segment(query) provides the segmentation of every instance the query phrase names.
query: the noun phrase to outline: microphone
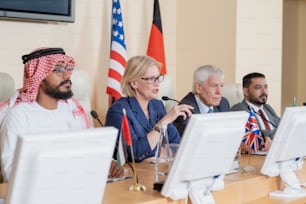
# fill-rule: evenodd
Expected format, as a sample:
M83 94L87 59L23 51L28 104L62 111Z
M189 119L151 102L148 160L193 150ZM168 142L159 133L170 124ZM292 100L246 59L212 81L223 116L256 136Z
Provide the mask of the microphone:
M100 119L99 118L99 117L96 111L95 110L91 110L91 112L90 113L93 118L98 121L99 124L102 128L104 126Z
M181 102L175 99L170 98L167 96L162 96L162 100L166 101L171 100L169 101L174 101L178 103L179 103Z
M253 108L249 106L248 105L248 109L253 111L253 112L259 116L260 116L261 119L267 122L273 126L275 128L277 128L277 124L276 126L274 123L267 119L262 117L261 116L259 113L254 110L254 108Z

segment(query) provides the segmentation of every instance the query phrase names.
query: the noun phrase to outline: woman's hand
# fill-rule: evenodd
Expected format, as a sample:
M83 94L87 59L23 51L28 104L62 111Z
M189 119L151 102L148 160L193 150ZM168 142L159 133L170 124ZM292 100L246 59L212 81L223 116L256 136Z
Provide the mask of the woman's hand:
M178 104L180 105L175 105L163 118L159 121L158 126L161 127L168 124L173 122L177 117L182 116L184 120L188 117L190 117L192 114L191 110L195 109L191 106L186 104Z

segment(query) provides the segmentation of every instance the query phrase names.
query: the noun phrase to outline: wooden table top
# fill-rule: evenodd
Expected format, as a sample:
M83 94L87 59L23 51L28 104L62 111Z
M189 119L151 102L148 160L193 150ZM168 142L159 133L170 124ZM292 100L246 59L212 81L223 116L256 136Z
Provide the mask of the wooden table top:
M131 185L135 184L135 180L133 178L121 181L106 184L106 187L102 204L127 203L142 203L153 204L162 203L160 204L169 203L174 203L183 204L186 202L184 200L174 201L168 198L163 197L159 192L153 190L154 176L154 164L148 163L140 163L136 165L136 169L139 176L139 183L145 185L148 191L142 192L138 192L130 191L129 188ZM242 182L251 183L255 183L265 179L267 180L265 176L260 173L260 169L265 158L264 156L252 155L241 155L241 167L248 165L255 167L256 171L250 173L240 172L226 175L224 179L225 185L225 189L218 192L213 192L213 196L215 197L217 203L223 203L222 199L218 199L218 197L224 197L222 193L226 192L230 186L237 186L239 189ZM7 184L0 184L0 197L3 198L6 196L7 188ZM125 167L128 169L130 167Z

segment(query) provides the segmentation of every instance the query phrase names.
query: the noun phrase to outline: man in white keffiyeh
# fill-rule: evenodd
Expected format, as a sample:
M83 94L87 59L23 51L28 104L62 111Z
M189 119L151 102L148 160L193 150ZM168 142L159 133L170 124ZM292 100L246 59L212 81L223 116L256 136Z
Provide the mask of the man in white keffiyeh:
M9 181L18 135L22 134L37 133L44 133L53 131L76 130L90 128L90 123L86 113L82 107L72 96L73 94L71 90L72 83L70 79L75 64L73 58L66 55L63 49L59 48L40 48L27 55L22 56L24 67L24 74L23 87L17 92L15 96L0 105L1 110L4 115L0 125L1 162L1 170L5 181Z

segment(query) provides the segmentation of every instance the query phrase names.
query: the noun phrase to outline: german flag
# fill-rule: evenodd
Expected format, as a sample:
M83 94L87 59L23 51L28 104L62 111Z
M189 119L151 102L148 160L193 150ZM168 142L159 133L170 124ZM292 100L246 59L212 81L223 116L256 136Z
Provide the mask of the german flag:
M162 28L161 15L160 13L159 0L154 0L154 1L153 21L150 34L148 47L147 51L147 55L150 56L159 62L162 63L161 71L160 73L164 75L167 71L166 70L166 61L165 57L164 44Z

